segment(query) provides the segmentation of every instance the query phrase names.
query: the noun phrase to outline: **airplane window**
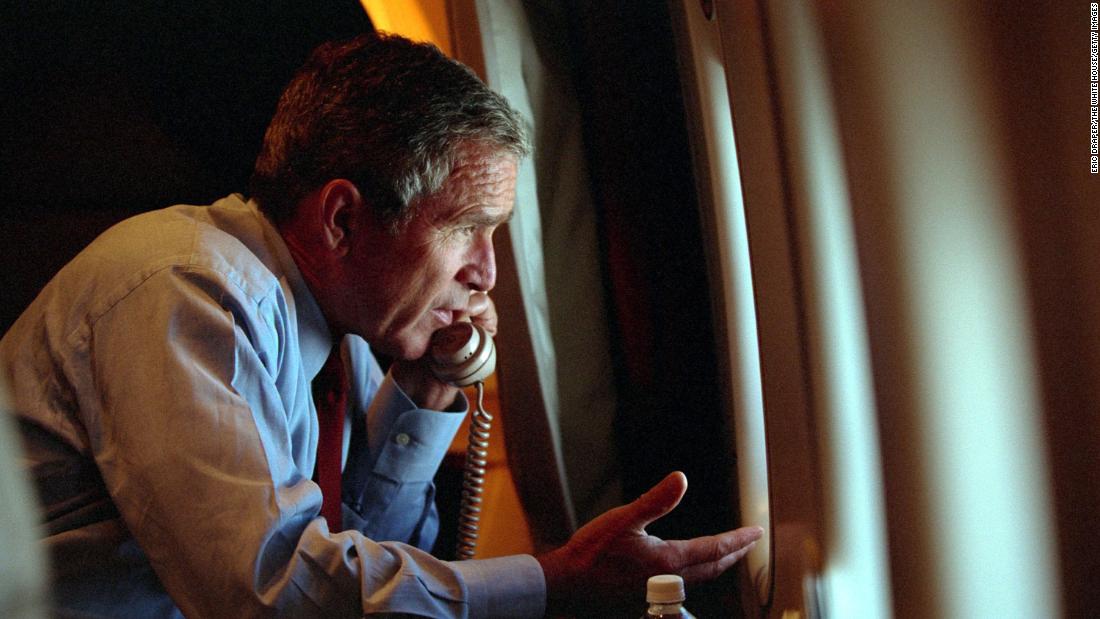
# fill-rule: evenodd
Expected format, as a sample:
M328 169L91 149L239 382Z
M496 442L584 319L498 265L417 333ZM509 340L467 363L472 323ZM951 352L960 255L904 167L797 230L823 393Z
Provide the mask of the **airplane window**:
M742 192L724 69L721 63L720 39L717 22L708 22L708 15L697 6L686 5L677 17L681 20L682 47L692 70L691 81L685 88L691 91L688 115L694 114L697 125L693 139L703 143L696 165L707 186L699 188L700 200L710 212L712 263L721 297L722 313L718 319L725 323L726 341L722 343L727 374L727 400L733 419L735 445L730 446L737 455L738 492L742 523L765 526L765 536L753 549L746 560L750 577L761 602L769 599L771 584L771 522L762 383L752 271Z
M685 81L694 103L695 141L705 145L696 161L704 209L711 212L714 273L723 291L729 399L736 439L738 488L742 522L767 526L768 536L746 560L758 604L780 613L889 617L890 601L877 434L857 261L842 160L812 18L806 6L754 7L747 3L719 2L713 22L695 8L685 7L680 16L681 49L691 70Z

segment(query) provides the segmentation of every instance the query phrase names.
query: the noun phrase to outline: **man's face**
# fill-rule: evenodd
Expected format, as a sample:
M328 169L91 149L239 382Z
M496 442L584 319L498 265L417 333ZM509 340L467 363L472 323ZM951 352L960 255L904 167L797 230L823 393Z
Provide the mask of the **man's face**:
M413 219L394 235L377 223L365 227L366 233L355 235L348 258L349 268L344 297L349 306L349 330L361 335L377 350L397 358L414 359L423 355L433 332L463 317L471 293L476 290L488 291L495 285L496 269L492 233L510 218L514 202L517 166L513 157L488 154L476 149L467 149L439 192L416 203Z

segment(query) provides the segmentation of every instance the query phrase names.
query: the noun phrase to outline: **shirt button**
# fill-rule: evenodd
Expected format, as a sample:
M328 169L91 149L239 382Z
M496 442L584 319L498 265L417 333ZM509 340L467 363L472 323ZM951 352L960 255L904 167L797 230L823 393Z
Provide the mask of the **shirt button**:
M411 437L406 433L398 433L394 439L397 444L403 446L407 446L411 441Z

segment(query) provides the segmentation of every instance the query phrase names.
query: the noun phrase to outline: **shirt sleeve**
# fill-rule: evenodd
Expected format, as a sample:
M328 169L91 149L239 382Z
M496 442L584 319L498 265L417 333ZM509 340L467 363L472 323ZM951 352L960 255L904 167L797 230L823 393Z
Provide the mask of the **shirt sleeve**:
M438 513L435 501L434 476L466 412L466 398L460 397L451 411L436 411L417 407L388 374L370 396L366 413L361 420L352 415L353 429L343 476L344 527L359 530L370 538L403 541L424 550L432 549L439 530ZM353 407L360 401L355 397Z
M376 542L357 531L330 532L319 514L322 493L310 477L317 436L308 385L301 382L286 347L293 326L278 288L259 295L208 269L172 267L152 275L102 314L88 333L87 350L98 403L81 407L95 459L118 510L170 595L188 617L253 616L359 616L378 612L440 617L542 616L545 594L542 573L534 557L524 556L461 563L441 562L412 545L388 541ZM387 442L372 470L383 470L387 480L421 478L427 465L397 474L379 462L404 463L400 444ZM397 415L393 430L423 437L426 449L437 429L419 427L415 421L425 413L414 410ZM384 521L399 504L381 501L377 518ZM384 455L391 443L398 454Z

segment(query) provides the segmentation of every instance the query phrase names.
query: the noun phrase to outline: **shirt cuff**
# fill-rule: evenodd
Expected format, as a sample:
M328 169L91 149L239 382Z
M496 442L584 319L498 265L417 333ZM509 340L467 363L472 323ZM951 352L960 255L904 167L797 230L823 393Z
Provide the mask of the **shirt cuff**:
M515 555L489 559L458 561L451 564L462 576L466 584L468 596L467 600L470 617L536 618L544 616L546 604L546 593L545 580L540 564L532 555Z
M403 392L391 376L387 374L371 404L368 416L368 446L373 459L370 470L398 482L428 481L432 479L466 413L469 404L461 392L450 411L446 412L420 408Z

